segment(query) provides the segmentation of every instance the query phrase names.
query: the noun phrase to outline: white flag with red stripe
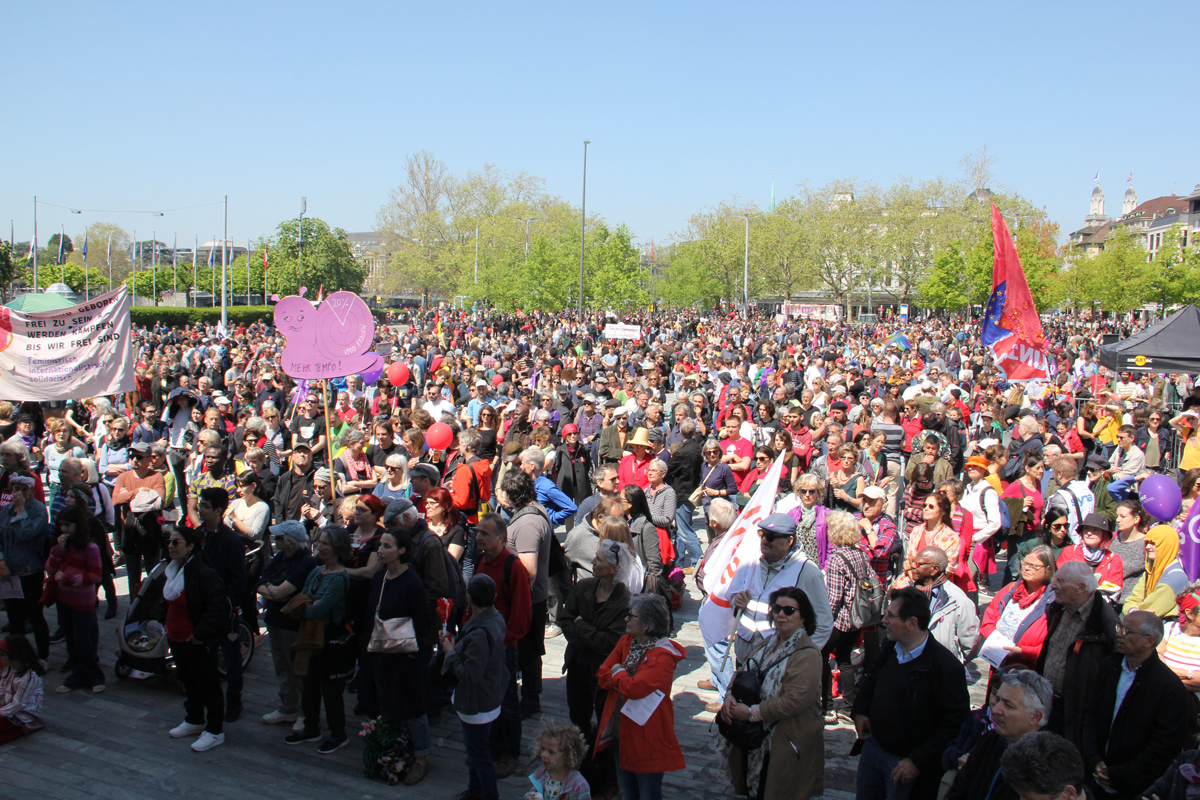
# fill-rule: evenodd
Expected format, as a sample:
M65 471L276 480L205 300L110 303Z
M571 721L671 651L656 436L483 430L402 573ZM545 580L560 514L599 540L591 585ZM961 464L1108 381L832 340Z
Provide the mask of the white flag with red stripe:
M760 557L760 541L757 531L758 523L772 513L783 468L783 454L781 454L768 471L749 502L742 510L734 524L704 563L704 588L708 595L699 612L698 619L706 643L711 645L726 638L732 629L733 615L728 594L734 575L741 565L758 561Z

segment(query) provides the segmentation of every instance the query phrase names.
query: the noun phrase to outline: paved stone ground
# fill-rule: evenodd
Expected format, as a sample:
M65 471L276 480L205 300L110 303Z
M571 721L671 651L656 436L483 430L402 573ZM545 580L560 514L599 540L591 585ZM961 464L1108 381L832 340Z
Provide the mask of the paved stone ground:
M57 669L65 661L65 646L54 645L46 679L45 730L0 748L0 798L110 798L114 800L158 800L166 797L264 800L326 797L377 798L404 796L437 800L453 798L466 787L465 757L457 722L448 710L433 728L435 749L428 778L417 787L392 787L362 777L359 718L349 716L350 745L329 756L317 755L314 744L287 746L282 742L290 726L266 726L259 717L275 707L276 689L267 642L263 641L245 675L245 713L239 722L226 724L226 744L201 755L190 750L190 739L171 740L166 732L183 718L182 697L169 678L118 681L113 675L117 626L127 606L123 595L118 619L101 623L101 663L109 680L107 693L72 692L63 696L53 691L63 680ZM665 795L672 798L704 798L732 796L712 716L703 705L717 699L715 693L698 690L696 682L709 676L696 617L700 594L691 586L692 594L676 617L680 627L676 640L688 647L688 656L677 669L674 684L676 727L688 768L666 776ZM826 728L826 797L835 800L853 797L857 759L847 757L854 738L851 725ZM565 682L560 673L565 642L559 637L548 641L544 669L543 713L566 721ZM531 768L522 768L501 783L501 798L522 798ZM524 725L526 764L534 763L533 741L538 725L531 720ZM976 684L971 692L977 705L983 688ZM121 569L117 581L120 593L126 585ZM354 697L347 696L347 711L354 706Z

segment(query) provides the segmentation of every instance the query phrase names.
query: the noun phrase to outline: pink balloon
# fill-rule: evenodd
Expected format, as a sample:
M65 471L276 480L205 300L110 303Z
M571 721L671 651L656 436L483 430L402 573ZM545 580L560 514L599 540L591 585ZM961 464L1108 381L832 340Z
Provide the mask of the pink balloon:
M445 450L450 446L453 440L453 432L449 425L439 422L434 424L427 430L425 438L427 443L431 449L440 450Z

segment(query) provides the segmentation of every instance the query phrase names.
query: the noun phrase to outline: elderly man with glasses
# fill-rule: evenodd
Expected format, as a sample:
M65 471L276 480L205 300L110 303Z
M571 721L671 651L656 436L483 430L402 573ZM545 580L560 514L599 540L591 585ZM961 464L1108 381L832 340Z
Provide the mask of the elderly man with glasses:
M757 524L760 541L760 559L740 565L734 575L728 593L737 616L735 650L739 664L748 656L758 642L771 636L773 631L768 602L771 591L784 586L795 586L804 591L813 605L817 625L811 639L819 647L824 647L832 631L833 621L824 575L816 563L810 560L796 544L797 523L787 514L773 513Z
M1117 800L1134 800L1165 771L1187 742L1190 704L1187 691L1180 679L1158 656L1156 648L1163 637L1163 622L1151 612L1135 611L1127 614L1115 626L1117 652L1102 661L1097 674L1097 688L1084 712L1083 753L1089 788L1096 797Z
M1117 614L1097 588L1097 580L1090 566L1085 561L1070 561L1060 566L1050 584L1056 598L1046 609L1047 634L1037 662L1037 671L1048 679L1055 694L1050 718L1053 727L1079 748L1083 746L1083 723L1085 710L1095 702L1096 678L1102 661L1113 653L1116 646Z

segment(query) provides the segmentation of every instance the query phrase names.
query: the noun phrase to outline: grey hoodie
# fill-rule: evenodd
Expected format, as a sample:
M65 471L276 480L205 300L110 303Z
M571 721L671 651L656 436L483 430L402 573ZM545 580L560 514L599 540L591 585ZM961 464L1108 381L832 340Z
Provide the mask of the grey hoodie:
M464 627L454 649L444 660L442 673L452 673L459 680L453 696L454 710L461 715L472 715L492 711L500 707L510 677L505 666L505 647L506 623L503 617L493 606L471 617Z

